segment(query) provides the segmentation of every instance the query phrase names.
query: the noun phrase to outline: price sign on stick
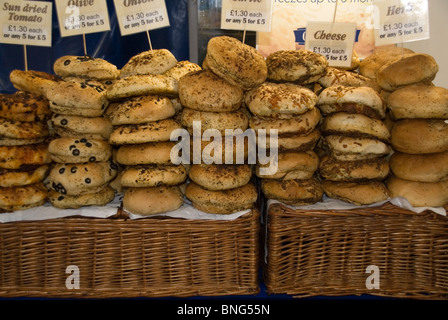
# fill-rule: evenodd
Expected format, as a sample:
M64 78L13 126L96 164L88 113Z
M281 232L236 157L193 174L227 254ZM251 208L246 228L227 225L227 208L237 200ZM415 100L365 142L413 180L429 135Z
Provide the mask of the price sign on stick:
M109 17L107 8L107 4L105 0L55 0L59 24L60 33L62 37L78 35L98 32L109 31L110 27Z
M269 32L271 28L271 21L273 2L272 0L222 0L221 23L221 29L240 30Z
M52 17L52 3L43 1L26 1L14 0L16 1L1 2L0 19L1 29L0 38L0 42L4 43L26 45L44 46L51 47Z
M420 40L429 39L429 27L428 4L428 0L374 0L373 4L376 8L374 17L376 30L375 37L375 45L385 45L401 43Z
M167 12L166 5L164 0L140 1L132 1L114 0L115 7L120 30L122 36L170 26L169 18Z
M350 67L353 53L353 47L356 36L356 23L324 22L308 22L306 30L306 34L305 49L321 54L328 60L330 66L339 67Z

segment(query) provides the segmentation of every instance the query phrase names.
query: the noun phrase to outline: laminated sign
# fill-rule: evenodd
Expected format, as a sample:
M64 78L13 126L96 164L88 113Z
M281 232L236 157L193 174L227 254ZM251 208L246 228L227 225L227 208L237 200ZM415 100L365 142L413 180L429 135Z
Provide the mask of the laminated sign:
M51 47L52 17L52 3L43 1L29 1L11 0L11 1L1 1L0 17L1 31L0 38L0 42L9 44L30 45Z
M108 31L110 30L110 24L106 1L104 0L55 0L59 24L60 33L62 37L99 32Z
M221 29L256 31L269 32L271 28L271 21L273 2L272 0L222 0L221 19Z
M377 46L401 43L429 39L429 27L428 4L428 0L373 0L374 9L373 12L375 16L375 42Z
M122 36L170 26L165 0L114 0L114 3L117 14L117 18L120 28L120 32Z

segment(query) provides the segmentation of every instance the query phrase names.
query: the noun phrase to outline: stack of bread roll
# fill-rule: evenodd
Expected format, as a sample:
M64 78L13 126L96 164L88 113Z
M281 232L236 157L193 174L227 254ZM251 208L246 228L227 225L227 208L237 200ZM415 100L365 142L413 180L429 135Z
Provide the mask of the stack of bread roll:
M192 136L193 150L199 142L200 158L193 153L191 158L192 164L189 173L189 182L186 188L186 196L195 208L207 213L220 214L229 214L253 208L258 198L257 188L253 180L252 166L248 162L248 148L247 141L240 139L248 128L249 114L243 105L244 92L261 84L266 78L266 67L264 59L254 48L241 42L235 38L224 36L220 36L210 39L203 65L204 69L185 76L179 81L179 97L183 108L181 118L181 123Z
M404 197L415 207L435 207L448 205L448 89L428 84L435 76L439 68L433 58L427 55L415 54L404 56L399 60L386 66L380 73L383 78L392 77L387 70L392 69L395 77L399 77L390 88L395 90L390 92L387 102L388 109L392 120L391 137L391 144L394 152L390 159L390 166L393 174L386 182L392 197ZM402 70L407 68L413 70L413 78L407 75L401 78L398 69Z
M13 85L19 90L13 94L0 94L0 212L9 212L31 208L42 205L47 201L48 191L44 183L50 169L50 158L48 152L48 139L50 132L47 121L51 113L48 102L44 96L45 90L32 85L38 77L44 82L52 83L56 78L41 72L14 70L10 75Z
M339 199L357 205L365 205L383 201L389 198L388 192L384 182L388 175L390 170L387 157L391 153L390 142L390 134L384 120L386 116L386 106L378 91L370 86L350 86L338 84L325 88L318 96L317 107L321 110L323 117L321 128L322 136L320 143L322 150L320 154L319 174L322 180L322 187L325 194L330 198Z
M112 102L106 113L112 124L113 129L109 139L110 143L117 148L116 161L124 167L120 177L119 186L123 193L123 209L131 213L142 215L151 215L175 210L182 206L184 199L182 186L187 178L187 167L182 164L174 164L171 160L171 151L176 144L170 140L172 131L182 128L178 120L178 115L180 111L178 100L178 82L182 76L200 68L195 64L184 61L179 62L170 51L163 49L156 49L137 54L128 61L120 71L119 79L108 88L108 97Z
M47 90L46 95L53 113L50 124L54 134L48 148L53 165L48 176L49 200L54 207L65 209L74 209L86 206L104 206L115 198L115 191L109 183L117 176L118 166L112 161L112 146L107 142L112 129L110 121L104 117L104 113L109 104L106 94L106 82L115 80L118 76L119 71L114 65L102 59L85 56L63 56L54 61L54 73L63 80L56 83Z
M323 192L316 174L318 167L319 159L314 149L321 136L319 126L321 115L320 111L316 108L317 96L312 90L316 82L324 73L328 64L327 60L322 56L306 50L287 50L274 52L266 58L267 70L267 81L260 86L247 92L245 98L245 103L253 116L250 121L250 127L260 133L267 132L266 144L258 138L258 148L278 153L277 168L269 174L268 167L273 164L257 162L256 173L261 182L261 190L266 198L280 201L287 204L294 205L312 204L322 199ZM274 146L271 140L274 136L269 134L273 130L277 130L278 143Z

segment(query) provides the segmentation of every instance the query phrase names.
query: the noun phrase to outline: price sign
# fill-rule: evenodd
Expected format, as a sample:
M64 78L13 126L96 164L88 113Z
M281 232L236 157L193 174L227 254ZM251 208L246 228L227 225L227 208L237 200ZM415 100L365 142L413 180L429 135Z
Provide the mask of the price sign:
M269 32L271 28L271 21L273 2L272 0L222 0L221 23L221 28L224 29Z
M374 22L377 29L375 35L375 41L376 45L385 45L401 43L420 40L429 39L429 27L428 4L427 0L375 0L374 5L377 9L377 14L375 18L379 20Z
M108 16L107 4L105 0L56 0L56 6L59 23L60 32L62 37L99 32L110 31L109 14Z
M120 30L122 36L126 35L170 26L170 24L165 2L164 0L154 0L132 1L114 0L115 7L117 14Z
M5 43L12 44L29 45L44 46L51 47L52 17L52 3L41 1L24 1L16 0L14 1L2 2L2 6L0 12L0 21L1 27L0 42Z
M356 23L322 22L308 22L306 30L306 34L305 49L321 54L328 60L330 66L339 67L350 67L353 53L353 47L356 36Z

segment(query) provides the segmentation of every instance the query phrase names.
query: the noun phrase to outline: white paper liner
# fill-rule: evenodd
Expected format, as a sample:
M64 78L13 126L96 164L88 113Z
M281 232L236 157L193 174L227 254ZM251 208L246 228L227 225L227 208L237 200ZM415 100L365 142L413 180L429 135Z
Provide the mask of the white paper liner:
M51 204L47 203L45 205L25 210L21 210L13 212L0 214L0 223L23 221L36 221L60 218L77 216L95 218L109 218L117 214L118 209L121 205L122 201L122 194L117 194L112 202L104 206L88 206L77 209L61 209L53 207ZM130 219L145 219L157 216L162 216L195 220L234 220L247 213L251 210L246 210L230 214L212 214L203 212L192 207L191 202L185 201L184 205L178 209L173 211L149 216L145 216L127 212Z
M396 197L380 202L367 205L355 205L341 200L329 198L324 195L322 201L309 205L297 206L293 206L287 205L275 200L268 200L267 207L275 203L281 203L287 207L294 209L305 210L344 210L359 209L373 207L378 207L388 202L396 206L416 213L420 213L428 210L443 216L447 215L445 208L441 207L413 207L408 201L408 200L402 197Z

